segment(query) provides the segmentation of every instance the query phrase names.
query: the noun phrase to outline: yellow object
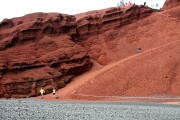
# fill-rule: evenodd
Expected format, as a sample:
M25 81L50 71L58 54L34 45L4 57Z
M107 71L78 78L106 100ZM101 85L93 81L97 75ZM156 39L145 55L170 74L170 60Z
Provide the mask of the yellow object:
M45 92L42 88L40 91L41 94L44 94Z

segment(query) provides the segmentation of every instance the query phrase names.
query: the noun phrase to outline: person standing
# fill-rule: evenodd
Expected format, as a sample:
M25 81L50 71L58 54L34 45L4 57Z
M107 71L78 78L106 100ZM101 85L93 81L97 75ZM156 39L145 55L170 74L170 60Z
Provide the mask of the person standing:
M153 9L154 8L154 4L151 4L151 8Z
M139 46L138 50L138 54L142 53L141 52L141 48Z
M53 92L53 97L55 97L56 93L56 89L54 88L53 87L52 94Z
M146 6L146 2L144 2L144 6Z
M156 9L158 9L158 5L159 6L157 2L155 6L156 6Z
M40 90L41 98L42 100L45 92L45 90L41 88Z
M53 93L53 97L57 99L58 97L58 93L54 87L52 91Z

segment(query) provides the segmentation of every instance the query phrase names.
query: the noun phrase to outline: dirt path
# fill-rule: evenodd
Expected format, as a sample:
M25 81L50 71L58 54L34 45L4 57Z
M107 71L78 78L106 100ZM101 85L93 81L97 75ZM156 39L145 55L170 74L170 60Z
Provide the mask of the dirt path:
M168 15L161 13L157 13L160 15L166 18L168 18L177 22L180 22L180 20L179 20L176 18L172 17L169 15Z
M161 102L170 101L172 102L168 102L169 103L173 102L171 103L175 104L173 103L179 104L179 102L174 102L176 101L180 101L180 97L157 97L159 96L155 97L154 96L142 97L130 97L126 96L128 97L114 96L100 96L92 95L84 94L80 94L75 91L73 91L71 94L75 95L75 96L87 98L90 99L88 98L101 99L107 99L116 100L114 99L121 100L133 100L138 101L136 100L141 101L157 101ZM96 72L94 72L90 73L88 77L85 82L90 80L95 76L99 74L116 66L117 65L121 64L122 63L135 57L139 56L139 54L134 54L136 55L133 55L122 60L109 65ZM171 42L160 46L146 51L140 54L145 54L152 51L169 45L180 41L180 40L176 40L176 41ZM76 88L74 88L74 90L78 89Z
M98 96L82 95L81 95L77 93L76 94L76 89L80 88L82 86L91 80L91 79L105 71L106 71L116 66L117 65L122 64L124 62L139 56L139 55L139 54L135 54L133 55L128 57L120 60L118 61L105 66L101 66L97 64L95 64L95 67L91 68L93 69L81 75L74 78L70 83L65 86L67 87L61 88L62 89L58 90L59 96L60 94L61 99L73 99L70 97L74 96L78 97L77 98L81 96L86 97L100 97ZM151 49L144 51L142 51L142 53L140 55L143 54L149 53L150 52L161 48L167 46L176 42L179 42L180 40L174 40L176 41L168 42L167 43L157 47L155 47ZM162 16L170 19L175 20L179 22L180 21L176 19L162 13L156 13ZM46 95L45 94L45 98L52 99L52 95L50 94ZM102 98L109 98L109 96L102 96ZM129 99L133 99L131 98L126 98ZM164 36L168 37L166 35L166 34Z
M135 54L119 61L117 62L115 62L104 67L100 68L96 70L87 72L82 75L76 77L76 79L75 77L71 83L70 83L65 87L59 90L58 91L59 94L61 99L70 100L71 100L71 97L74 96L77 98L79 97L83 97L89 99L89 100L95 98L97 99L117 101L118 100L129 100L129 99L137 101L151 101L149 100L158 101L171 101L169 102L165 102L166 104L170 104L172 102L174 105L175 103L179 105L179 102L174 102L176 101L180 101L180 98L173 98L165 97L161 98L157 97L129 97L107 96L100 96L84 95L76 93L76 89L80 87L84 84L85 84L94 77L101 73L114 67L117 65L129 60L135 57L137 57L142 54L146 54L147 53L158 49L169 45L180 41L180 40L175 40L177 41L170 42L166 44L156 47L146 51L144 51L140 54ZM52 99L52 95L50 94L46 95L45 94L45 99Z

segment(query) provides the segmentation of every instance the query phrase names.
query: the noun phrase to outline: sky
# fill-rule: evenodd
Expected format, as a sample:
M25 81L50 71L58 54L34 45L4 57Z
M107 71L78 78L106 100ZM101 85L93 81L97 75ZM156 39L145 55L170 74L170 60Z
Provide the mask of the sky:
M114 7L117 6L117 2L121 0L1 0L0 3L1 4L0 11L0 20L1 22L4 18L8 18L19 17L28 14L36 12L55 12L69 14L73 15L74 14L85 12L93 10L97 10L110 7ZM124 2L130 1L139 5L144 3L146 1L147 5L151 6L153 4L159 3L159 8L162 7L165 1L166 0L128 0L124 0Z

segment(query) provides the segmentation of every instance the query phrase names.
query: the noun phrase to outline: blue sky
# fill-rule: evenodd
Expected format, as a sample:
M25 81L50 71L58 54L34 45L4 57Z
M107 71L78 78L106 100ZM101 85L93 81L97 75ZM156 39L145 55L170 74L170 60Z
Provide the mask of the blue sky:
M70 14L75 14L92 10L96 10L105 8L117 6L117 2L120 0L1 0L0 3L1 4L0 11L0 21L5 18L10 18L23 16L23 15L36 12L54 12ZM139 5L140 4L142 4L146 1L149 6L150 6L157 3L159 4L159 7L162 7L164 3L165 0L155 0L157 1L147 0L124 0L124 2L125 2L129 1L134 2Z

